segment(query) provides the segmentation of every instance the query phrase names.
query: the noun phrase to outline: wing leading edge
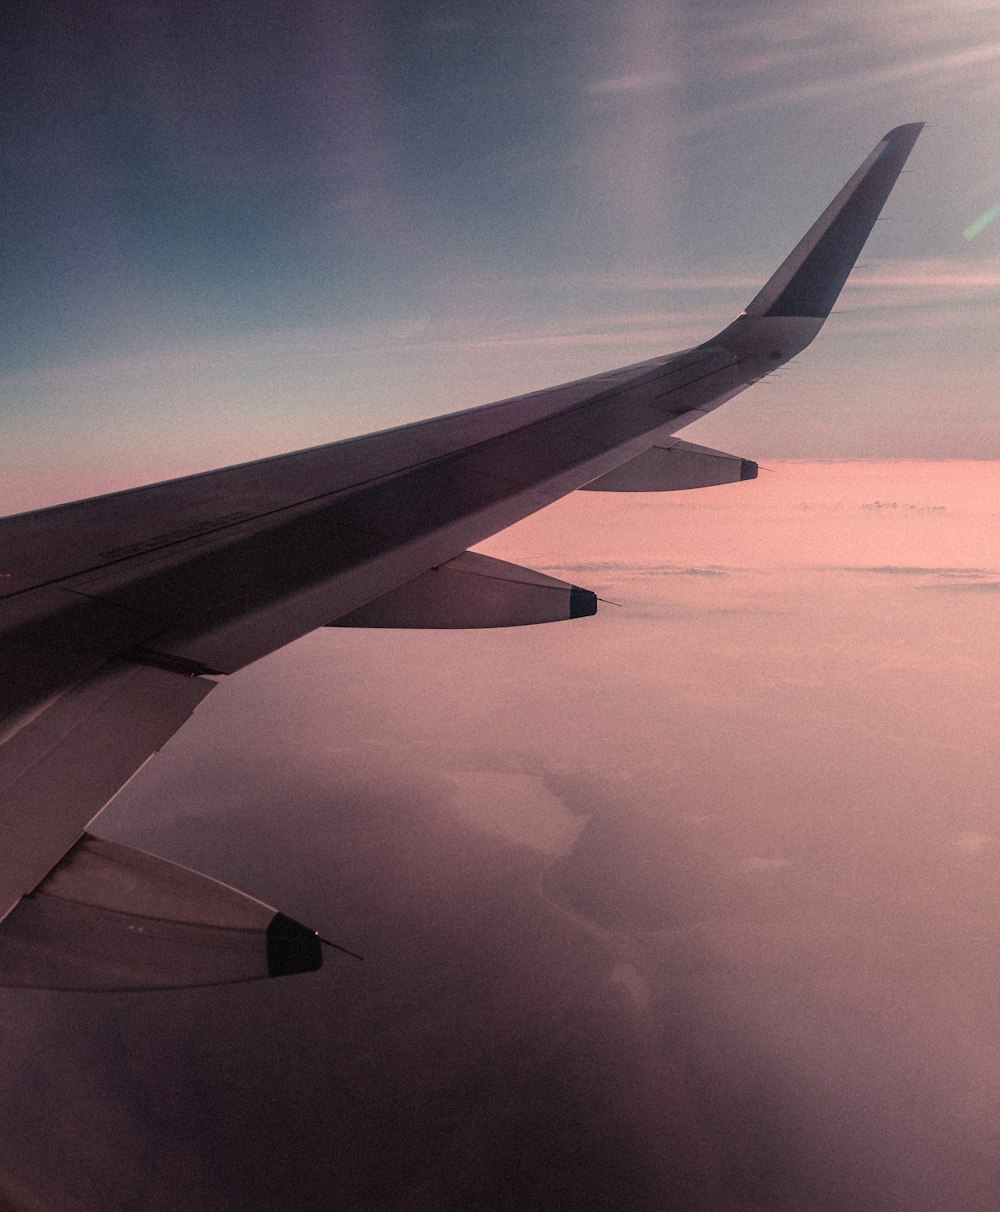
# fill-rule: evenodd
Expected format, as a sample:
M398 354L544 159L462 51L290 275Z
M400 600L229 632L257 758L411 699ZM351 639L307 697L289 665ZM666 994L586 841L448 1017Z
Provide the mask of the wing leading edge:
M185 721L221 674L231 673L320 626L494 626L591 614L592 595L538 574L466 553L468 548L578 488L615 491L683 488L751 477L756 465L671 436L781 365L812 342L833 305L922 127L911 123L886 135L739 318L699 347L513 399L344 442L0 520L4 573L0 586L0 740L0 920L0 982L50 984L57 978L74 987L144 987L241 979L316 968L318 950L302 943L301 927L250 898L237 927L215 921L216 893L205 887L206 921L194 924L173 908L164 916L164 886L192 895L192 882L168 873L148 856L104 862L95 883L105 901L69 911L52 888L59 871L96 871L93 846L74 859L93 818L148 757ZM131 973L104 954L145 901L131 897L123 911L118 886L124 879L148 886L149 920L162 922L163 945L138 953ZM90 939L78 963L52 951L59 932ZM198 928L218 963L178 959L197 942ZM248 946L245 930L261 934L263 951Z

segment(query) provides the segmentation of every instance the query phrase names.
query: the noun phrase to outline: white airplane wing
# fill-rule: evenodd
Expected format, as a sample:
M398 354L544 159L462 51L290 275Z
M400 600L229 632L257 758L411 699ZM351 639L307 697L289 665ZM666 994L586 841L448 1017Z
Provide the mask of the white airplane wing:
M888 133L740 317L712 339L694 348L509 400L368 436L0 520L0 984L77 988L144 988L213 983L309 970L322 962L317 935L243 893L173 864L90 835L91 821L142 764L185 722L216 681L323 625L386 627L477 627L545 622L595 613L597 600L587 591L466 549L575 490L667 491L754 477L756 464L678 440L675 432L756 382L809 344L828 315L922 127L911 123Z

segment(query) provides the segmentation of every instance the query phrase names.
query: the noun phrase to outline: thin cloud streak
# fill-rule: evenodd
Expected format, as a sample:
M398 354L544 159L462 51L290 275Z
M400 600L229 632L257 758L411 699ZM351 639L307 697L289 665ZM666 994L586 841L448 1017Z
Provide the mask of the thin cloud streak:
M958 582L950 584L933 585L923 586L922 588L930 590L953 593L1000 593L1000 580L990 582Z
M1000 289L1000 256L971 261L964 257L947 257L898 259L881 263L873 267L859 267L852 271L846 289L888 285L902 287L932 285L954 290ZM762 285L761 275L749 273L661 274L654 272L627 271L619 273L553 275L508 279L503 285L505 289L533 286L556 290L588 288L643 292L659 291L757 289Z
M657 91L672 88L682 82L673 71L644 71L601 79L592 84L586 91L592 95L625 94L638 92Z
M996 570L984 568L968 567L942 567L879 565L830 565L817 567L822 570L829 571L911 577L920 576L977 578L996 575Z
M690 116L685 122L684 133L690 135L702 132L726 118L750 112L756 112L831 98L841 100L862 97L866 106L871 104L873 92L911 81L920 81L923 87L937 87L946 81L967 78L970 72L987 67L1000 59L1000 41L983 45L975 45L958 50L922 56L903 63L895 63L868 69L845 76L839 74L828 78L789 85L743 100L710 107Z
M709 312L625 313L577 317L573 321L551 324L551 331L517 330L481 336L429 336L425 339L414 338L416 324L362 332L320 328L263 331L244 336L170 350L15 373L0 378L0 389L13 390L50 385L81 386L155 375L196 374L227 368L247 370L257 366L278 367L284 362L309 357L319 364L369 353L383 356L406 352L435 351L456 353L494 348L571 347L624 344L637 345L673 340L679 343L706 336L714 318Z
M776 53L784 64L804 63L818 57L833 60L860 53L869 58L873 52L897 57L904 51L949 55L958 49L956 42L969 46L991 41L995 33L995 0L952 0L945 21L938 0L922 3L890 2L874 10L865 3L820 7L772 6L773 15L713 22L694 38L708 49L719 47L745 52L768 51Z

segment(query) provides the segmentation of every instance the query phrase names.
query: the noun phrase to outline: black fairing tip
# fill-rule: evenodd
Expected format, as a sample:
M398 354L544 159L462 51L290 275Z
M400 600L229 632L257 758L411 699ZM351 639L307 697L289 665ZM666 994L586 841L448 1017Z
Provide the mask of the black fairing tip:
M758 464L753 461L745 459L741 459L740 478L741 481L756 479L758 476Z
M570 619L591 616L597 614L598 601L595 593L572 585L570 595Z
M278 911L266 929L266 939L268 974L272 977L289 975L318 970L322 965L322 949L318 934Z

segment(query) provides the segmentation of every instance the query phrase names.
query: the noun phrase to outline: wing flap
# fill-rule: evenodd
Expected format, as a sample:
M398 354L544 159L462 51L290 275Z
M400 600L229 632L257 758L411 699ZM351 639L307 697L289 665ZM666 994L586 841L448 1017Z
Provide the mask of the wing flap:
M0 865L0 918L23 896L34 889L69 850L108 801L181 726L217 683L160 669L117 661L107 664L55 700L0 747L0 836L3 842L3 861Z

